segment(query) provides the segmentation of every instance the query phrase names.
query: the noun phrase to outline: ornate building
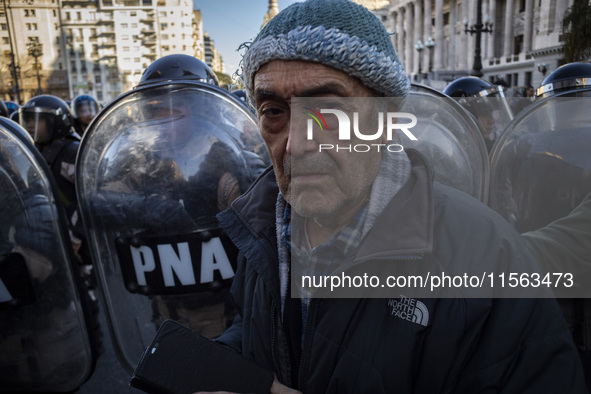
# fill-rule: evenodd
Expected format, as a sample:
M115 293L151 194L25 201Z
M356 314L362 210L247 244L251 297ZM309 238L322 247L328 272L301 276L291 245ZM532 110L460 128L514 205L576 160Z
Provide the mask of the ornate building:
M382 20L387 29L396 32L392 39L400 58L413 79L427 83L437 88L442 88L450 81L460 76L471 75L474 62L476 35L469 35L464 31L475 23L477 16L477 0L392 0L389 4L374 11ZM484 78L493 81L503 79L511 86L538 86L546 74L560 65L562 21L563 15L574 0L482 0L481 16L485 26L492 27L492 33L481 33L481 53Z

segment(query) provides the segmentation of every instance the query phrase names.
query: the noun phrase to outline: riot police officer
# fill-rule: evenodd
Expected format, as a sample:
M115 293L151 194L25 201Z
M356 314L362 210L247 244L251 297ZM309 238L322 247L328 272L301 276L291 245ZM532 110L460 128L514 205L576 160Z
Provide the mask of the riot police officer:
M83 135L90 122L94 119L100 110L100 106L96 99L89 95L79 95L72 100L71 106L75 129L78 134Z
M571 63L558 68L547 76L537 90L537 96L533 104L511 123L493 150L491 157L491 207L499 212L520 231L538 257L543 272L554 278L560 275L572 276L573 286L552 286L559 299L564 314L581 353L589 388L591 380L591 306L589 302L591 285L591 251L589 239L591 232L591 219L589 207L591 200L591 158L589 150L591 115L588 110L591 103L591 87L587 81L591 73L591 65L586 63Z
M462 77L453 81L444 89L443 93L457 100L477 121L488 151L490 152L493 145L513 117L512 112L506 99L504 87L500 85L494 85L482 79L475 77Z
M235 315L227 294L235 271L236 249L221 231L215 216L248 188L259 172L268 164L256 151L265 149L253 116L234 96L217 86L215 75L203 62L186 55L171 55L157 60L146 69L138 86L111 102L91 123L80 148L76 172L79 200L99 279L105 292L106 312L118 328L113 339L123 365L130 373L162 321L167 318L173 318L209 337L220 335Z
M76 253L80 247L83 233L77 210L77 203L74 180L76 154L78 150L80 137L73 129L73 121L69 106L64 101L57 97L49 95L42 95L30 99L26 104L19 108L19 122L32 136L36 146L44 157L51 170L59 189L62 202L65 207L70 226L72 242Z
M566 94L570 97L576 94L587 95L591 84L591 63L578 62L569 63L559 67L547 76L536 91L536 99L552 97L561 94Z
M56 185L45 160L34 146L31 136L18 124L6 118L0 118L0 216L0 352L0 392L70 392L81 386L88 378L93 368L99 339L89 332L90 317L77 275L78 268L69 244L66 221Z
M0 116L5 117L9 117L10 114L8 109L4 101L2 100L0 100Z

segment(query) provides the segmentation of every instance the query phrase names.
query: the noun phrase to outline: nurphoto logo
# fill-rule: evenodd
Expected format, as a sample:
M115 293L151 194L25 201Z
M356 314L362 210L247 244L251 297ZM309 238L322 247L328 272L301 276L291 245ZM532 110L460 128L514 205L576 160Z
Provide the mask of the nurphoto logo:
M383 143L384 124L386 125L385 129L387 141L392 141L395 130L400 130L408 138L413 141L418 141L409 129L417 125L417 119L415 115L404 112L377 112L377 131L368 133L360 130L359 119L359 112L353 112L353 122L351 122L350 117L346 112L336 109L321 109L318 111L308 107L303 108L307 111L303 113L308 115L307 124L307 140L314 140L314 124L316 123L319 127L321 132L328 132L329 128L326 120L323 114L330 114L335 116L338 123L338 140L344 142L352 140L352 131L356 139L369 142L374 140L374 143L353 144L331 144L323 143L319 144L319 152L326 150L341 150L359 152L367 152L374 148L378 150L386 149L390 152L400 152L404 150L401 144L387 144ZM398 123L401 120L409 120L409 122Z

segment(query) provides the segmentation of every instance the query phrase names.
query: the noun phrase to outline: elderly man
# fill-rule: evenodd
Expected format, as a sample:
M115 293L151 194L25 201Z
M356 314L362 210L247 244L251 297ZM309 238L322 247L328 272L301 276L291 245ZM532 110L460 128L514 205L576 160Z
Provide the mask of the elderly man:
M277 378L271 392L290 392L289 388L308 393L369 392L373 393L586 392L577 354L555 300L541 299L401 297L399 292L392 298L319 298L308 292L291 293L293 272L302 270L299 265L323 267L320 272L359 272L377 262L396 271L399 263L412 266L467 267L473 264L490 270L522 261L530 265L534 260L517 233L484 205L462 193L433 182L430 168L419 153L383 150L349 160L351 152L319 151L319 144L336 138L333 133L316 132L314 139L305 139L306 129L294 120L303 115L293 107L298 98L309 97L340 103L345 98L405 97L410 85L387 33L378 19L363 7L346 0L311 0L290 6L270 21L250 46L243 60L245 86L258 111L259 125L274 165L253 184L252 188L217 217L242 254L231 292L241 312L233 324L218 340L274 372ZM327 115L324 119L328 130L335 127L334 119Z

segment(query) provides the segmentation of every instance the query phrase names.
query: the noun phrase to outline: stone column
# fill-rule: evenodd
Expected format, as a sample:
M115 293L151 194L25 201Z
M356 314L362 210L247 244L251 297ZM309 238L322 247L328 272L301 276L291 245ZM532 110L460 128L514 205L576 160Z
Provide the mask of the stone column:
M409 2L405 7L405 20L404 24L405 42L405 54L406 52L405 61L405 69L409 71L413 69L413 64L414 54L413 56L414 48L414 43L415 41L414 36L413 17L412 10L412 6Z
M456 25L457 17L456 13L457 5L457 0L450 0L450 13L449 24L450 44L447 61L446 67L451 70L455 70L456 58L456 40L458 36L456 34Z
M469 20L469 9L468 4L470 0L462 0L461 9L462 32L459 37L458 60L458 67L460 70L464 70L468 68L467 64L467 53L468 39L469 35L464 32L464 21Z
M424 24L423 43L425 43L428 37L433 35L432 30L432 23L431 0L424 0ZM428 48L423 49L423 59L422 64L424 72L427 73L429 69L430 52Z
M400 60L403 65L405 64L404 41L403 39L404 37L403 9L401 8L396 10L397 15L396 32L397 42L396 49Z
M412 45L413 49L418 40L423 41L422 34L423 36L422 24L421 19L422 21L422 0L416 0L414 3L414 38ZM414 63L413 72L418 75L419 73L419 57L421 56L418 51L414 50ZM423 64L420 65L423 66Z
M534 0L526 0L525 9L524 32L524 49L523 47L525 53L529 52L532 48L533 32L533 12Z
M435 35L434 39L436 44L434 50L434 57L433 66L434 70L441 70L443 67L443 48L444 44L443 7L443 0L435 0Z
M497 34L496 33L500 26L495 25L496 5L496 0L490 0L489 9L488 13L490 17L493 22L493 33L490 34L490 37L486 51L486 56L488 59L492 59L495 57L494 52L494 48Z
M504 30L504 37L503 56L506 57L512 55L513 33L513 28L514 14L513 16L514 8L514 0L506 0L506 6L504 22L505 23Z

